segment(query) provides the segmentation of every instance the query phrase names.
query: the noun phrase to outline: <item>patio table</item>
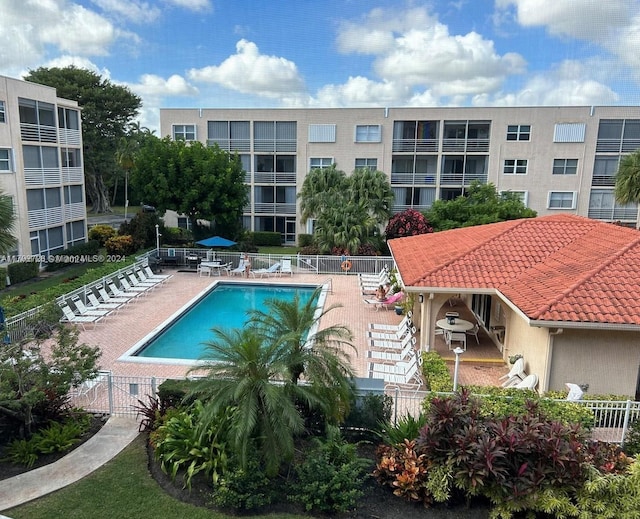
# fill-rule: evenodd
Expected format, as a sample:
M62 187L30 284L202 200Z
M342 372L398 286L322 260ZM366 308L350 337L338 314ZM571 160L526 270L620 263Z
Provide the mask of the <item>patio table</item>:
M453 324L449 323L447 318L436 321L436 327L453 332L465 332L469 330L473 329L474 325L472 322L462 319L456 318Z

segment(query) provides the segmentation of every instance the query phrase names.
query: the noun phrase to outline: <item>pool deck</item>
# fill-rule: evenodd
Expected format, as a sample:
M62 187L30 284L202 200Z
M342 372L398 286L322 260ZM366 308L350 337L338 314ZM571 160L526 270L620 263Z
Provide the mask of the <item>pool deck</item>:
M101 348L100 369L112 371L113 375L154 377L184 377L190 368L184 365L144 362L127 362L118 359L153 330L163 323L198 294L217 281L232 282L247 282L246 278L221 276L207 277L195 273L164 270L164 274L174 274L166 282L125 306L118 312L105 318L94 329L90 325L80 333L80 341ZM358 377L367 377L367 329L370 323L397 324L401 318L392 311L384 310L378 311L363 302L357 276L337 274L333 276L297 273L291 276L248 279L254 283L321 284L331 279L332 291L328 294L326 305L339 304L343 307L330 312L320 325L340 324L347 325L353 333L355 350L351 354L351 363ZM493 363L473 362L461 362L459 370L459 384L498 385L498 378L509 370L502 362L495 362L495 357L500 356L494 346ZM454 365L450 362L451 371Z

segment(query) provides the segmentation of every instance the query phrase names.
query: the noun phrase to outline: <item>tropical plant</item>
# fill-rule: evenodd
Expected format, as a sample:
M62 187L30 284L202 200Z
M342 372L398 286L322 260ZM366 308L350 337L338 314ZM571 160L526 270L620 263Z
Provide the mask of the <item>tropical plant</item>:
M402 237L418 235L433 232L432 228L422 213L413 209L408 209L392 216L388 223L384 233L387 240Z
M394 446L402 444L407 440L413 441L419 437L420 431L426 424L426 414L420 413L417 418L410 414L407 414L399 418L395 424L388 421L384 426L381 436L384 443Z
M306 176L301 190L299 194L301 211L301 220L304 225L308 219L312 219L318 218L325 209L333 205L332 198L336 192L340 191L346 180L346 175L344 171L337 170L334 163L331 167L320 169L312 169Z
M204 410L203 404L199 401L195 401L191 407L173 415L154 432L155 455L160 462L162 470L175 479L179 471L183 471L183 479L185 487L190 488L194 476L202 473L215 485L228 468L229 457L230 453L227 444L231 420L234 410L227 408L220 408L214 416L210 416L205 426L200 420Z
M369 460L358 457L356 445L348 443L342 439L337 428L329 427L327 439L313 438L314 446L307 454L303 462L295 467L297 480L293 487L294 492L290 495L290 499L303 504L306 511L315 511L332 514L346 512L354 508L359 497L363 495L362 487Z
M0 192L0 255L4 255L11 251L17 241L12 232L15 220L15 214L12 199L1 191Z
M341 305L332 305L318 312L316 304L322 290L319 286L304 304L297 291L291 301L272 299L265 301L264 309L255 309L249 312L249 321L265 344L274 344L281 352L282 358L286 359L286 367L289 381L296 386L303 377L320 399L322 411L326 416L335 420L343 419L354 396L354 390L352 381L354 374L350 364L347 349L353 348L351 331L344 325L320 326L321 321L333 310Z
M622 204L636 203L640 203L640 150L622 156L615 179L615 188L614 192L616 201Z
M206 344L206 352L203 357L204 365L197 367L198 371L204 370L207 376L197 381L187 397L196 396L204 402L204 409L197 427L201 430L206 430L222 411L228 407L235 407L230 428L230 442L242 468L246 469L253 449L257 448L268 475L276 474L282 462L292 459L294 452L294 436L304 430L304 420L296 404L297 401L305 401L316 406L321 404L310 386L295 386L291 384L287 361L288 353L277 343L265 343L252 327L230 330L219 328L212 329L215 339Z
M436 200L425 215L435 231L478 225L522 218L530 218L538 215L535 211L528 209L518 197L516 193L506 192L498 193L497 188L492 184L483 184L478 181L473 181L469 187L465 189L465 193L453 200Z

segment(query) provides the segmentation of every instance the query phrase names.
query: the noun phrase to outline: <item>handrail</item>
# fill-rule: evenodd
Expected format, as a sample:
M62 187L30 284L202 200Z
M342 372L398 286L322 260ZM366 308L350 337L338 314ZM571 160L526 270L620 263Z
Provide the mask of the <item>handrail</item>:
M332 278L330 277L320 283L322 285L328 284L328 292L332 294L333 294L332 282Z
M318 267L313 265L313 264L305 259L301 258L300 252L299 254L298 252L297 257L298 267L301 263L307 267L312 270L316 272L316 275L318 272Z

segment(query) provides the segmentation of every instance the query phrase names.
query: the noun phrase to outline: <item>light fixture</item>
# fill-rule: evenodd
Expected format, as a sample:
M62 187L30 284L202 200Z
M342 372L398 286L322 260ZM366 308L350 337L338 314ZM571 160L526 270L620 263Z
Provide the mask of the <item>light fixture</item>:
M457 391L458 381L458 373L459 369L460 355L466 351L461 348L462 347L457 347L452 351L455 355L454 377L453 386L453 392Z

